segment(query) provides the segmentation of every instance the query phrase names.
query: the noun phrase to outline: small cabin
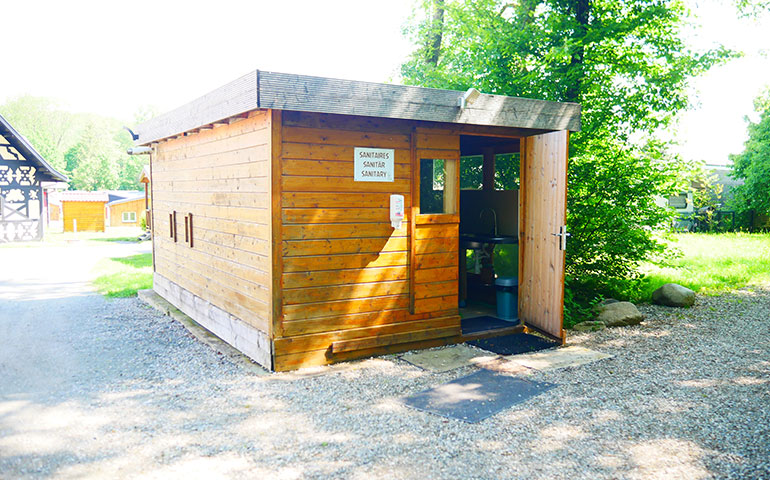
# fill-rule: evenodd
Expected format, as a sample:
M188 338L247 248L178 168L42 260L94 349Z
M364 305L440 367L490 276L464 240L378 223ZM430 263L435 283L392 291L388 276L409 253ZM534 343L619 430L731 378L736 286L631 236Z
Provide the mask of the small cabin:
M126 198L121 198L111 201L106 204L107 212L107 226L112 227L140 227L142 219L145 215L145 196L142 194Z
M67 182L68 178L54 169L40 154L5 118L0 115L0 243L39 240L43 238L45 222L45 199L44 182Z
M105 232L106 223L105 219L106 215L106 205L110 200L109 193L101 191L65 191L58 196L62 206L63 232Z
M265 367L277 371L466 341L463 320L484 313L494 314L496 267L516 276L517 317L496 332L535 331L562 342L567 158L569 133L580 129L580 105L447 90L382 84L259 71L254 71L180 108L138 126L136 145L150 147L151 190L154 263L154 290L194 320Z

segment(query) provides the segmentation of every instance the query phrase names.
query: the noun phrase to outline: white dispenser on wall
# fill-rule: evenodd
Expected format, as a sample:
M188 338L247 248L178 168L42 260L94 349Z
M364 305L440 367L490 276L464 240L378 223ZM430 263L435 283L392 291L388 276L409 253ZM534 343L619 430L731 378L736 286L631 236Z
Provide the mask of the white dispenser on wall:
M391 224L394 229L400 228L404 218L404 196L399 194L390 194L390 216Z

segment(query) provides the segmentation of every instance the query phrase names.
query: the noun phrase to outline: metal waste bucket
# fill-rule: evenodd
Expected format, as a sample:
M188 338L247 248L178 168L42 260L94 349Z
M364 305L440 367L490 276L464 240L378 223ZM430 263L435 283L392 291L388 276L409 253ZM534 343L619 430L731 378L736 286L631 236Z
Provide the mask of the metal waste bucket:
M514 320L518 318L518 277L498 277L495 281L497 304L497 316L504 320Z

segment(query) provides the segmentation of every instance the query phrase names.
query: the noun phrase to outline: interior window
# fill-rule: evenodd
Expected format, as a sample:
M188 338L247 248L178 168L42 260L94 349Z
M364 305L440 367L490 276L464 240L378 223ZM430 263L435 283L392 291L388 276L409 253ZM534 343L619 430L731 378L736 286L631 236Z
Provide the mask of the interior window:
M520 153L511 153L509 154L499 154L495 156L495 175L494 180L495 186L495 190L518 190L520 177Z
M436 159L420 159L420 214L451 214L456 213L456 196L454 192L456 185L456 160Z
M460 157L460 188L463 190L478 190L482 189L483 183L483 156L480 155Z

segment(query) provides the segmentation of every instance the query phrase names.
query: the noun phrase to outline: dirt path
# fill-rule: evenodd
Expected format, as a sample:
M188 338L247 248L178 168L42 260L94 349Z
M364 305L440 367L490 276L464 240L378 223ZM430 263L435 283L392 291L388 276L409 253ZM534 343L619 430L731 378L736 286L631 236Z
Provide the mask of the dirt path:
M5 395L34 392L39 393L67 389L73 380L87 376L90 371L99 367L100 358L91 356L85 346L92 344L90 319L107 310L107 302L95 292L90 284L92 268L102 258L147 253L151 248L149 244L123 244L107 242L103 245L83 242L75 242L66 246L50 248L35 247L3 248L0 252L0 336L3 340L3 347L0 351L0 370L4 372L1 393Z
M533 379L555 383L557 387L473 426L409 409L399 399L475 371L473 366L442 373L426 372L392 356L351 363L318 376L279 375L261 376L230 362L190 336L182 326L133 299L108 301L90 291L90 267L101 257L136 254L133 245L0 249L0 478L241 478L462 479L770 478L770 289L748 290L717 298L700 298L694 309L680 310L644 306L648 320L637 327L572 336L571 342L615 356L591 365L531 374Z

